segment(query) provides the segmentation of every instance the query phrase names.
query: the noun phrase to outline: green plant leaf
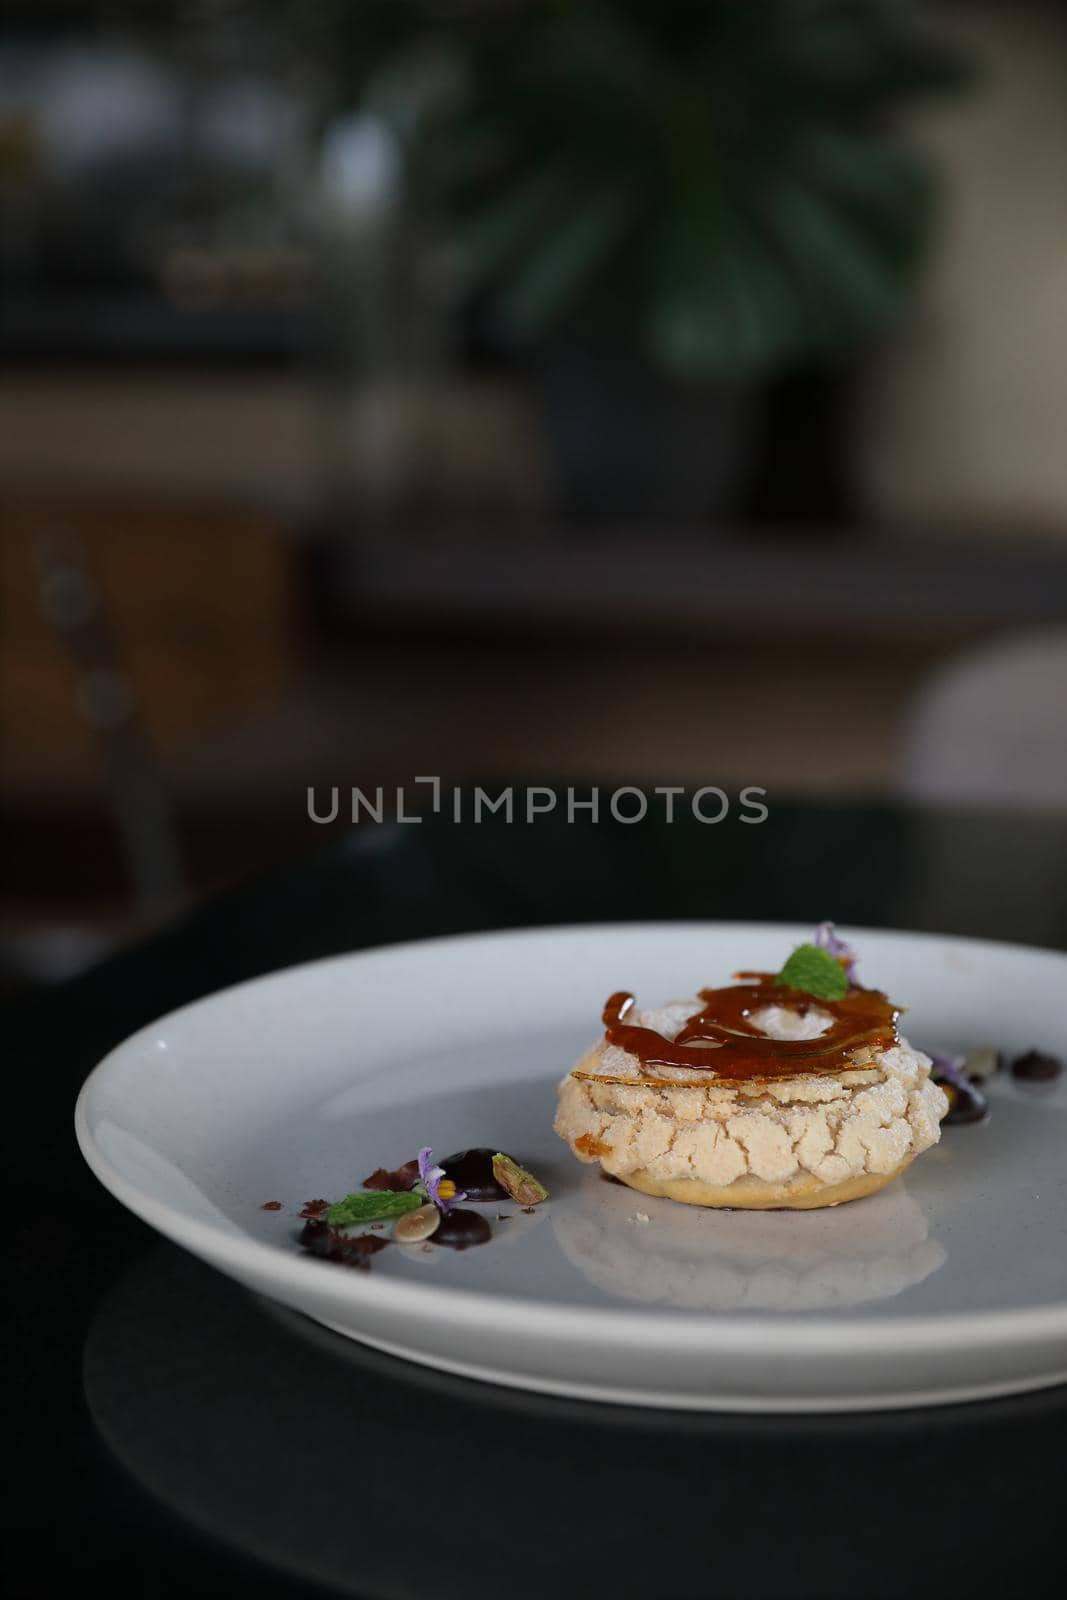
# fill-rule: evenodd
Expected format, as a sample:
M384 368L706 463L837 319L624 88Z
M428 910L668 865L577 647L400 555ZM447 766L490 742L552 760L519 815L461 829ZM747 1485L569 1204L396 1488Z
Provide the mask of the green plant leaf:
M362 1191L347 1195L344 1199L331 1205L326 1215L327 1222L332 1226L338 1227L394 1218L425 1204L425 1196L413 1191Z
M570 190L567 173L557 168L541 167L516 184L514 188L496 197L456 228L454 240L458 253L476 279L483 280L497 272L515 252L529 246L567 200Z
M840 1000L848 992L849 984L848 977L842 964L826 950L806 942L795 949L776 978L778 984L801 991L827 1001Z
M560 219L550 234L540 241L504 288L497 303L500 325L519 341L533 339L546 331L577 301L592 275L619 243L629 223L631 211L625 195L609 191Z

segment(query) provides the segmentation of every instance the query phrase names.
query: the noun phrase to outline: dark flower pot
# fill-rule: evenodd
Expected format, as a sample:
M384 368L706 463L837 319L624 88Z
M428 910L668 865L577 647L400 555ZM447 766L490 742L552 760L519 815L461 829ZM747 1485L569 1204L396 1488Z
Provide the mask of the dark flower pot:
M762 392L758 384L686 383L665 376L637 354L622 347L560 339L540 349L530 360L531 383L555 470L555 511L562 517L579 521L636 520L704 525L729 521L756 444Z

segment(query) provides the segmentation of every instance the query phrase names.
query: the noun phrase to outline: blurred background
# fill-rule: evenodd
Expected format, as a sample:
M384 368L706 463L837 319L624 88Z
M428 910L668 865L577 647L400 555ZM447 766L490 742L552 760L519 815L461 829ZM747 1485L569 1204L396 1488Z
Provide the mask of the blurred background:
M409 781L761 785L776 799L840 799L1067 812L1067 9L1042 2L909 4L901 0L438 0L183 0L154 4L13 0L0 59L3 333L0 439L5 982L61 977L200 894L326 837L307 820L307 787Z

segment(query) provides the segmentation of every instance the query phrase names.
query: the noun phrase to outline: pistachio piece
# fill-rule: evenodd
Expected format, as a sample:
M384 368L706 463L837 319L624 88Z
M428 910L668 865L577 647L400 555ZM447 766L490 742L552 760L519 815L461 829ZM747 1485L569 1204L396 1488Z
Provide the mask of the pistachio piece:
M427 1239L438 1229L442 1213L432 1204L427 1204L399 1216L394 1226L393 1237L396 1242L406 1244L417 1244Z
M525 1207L535 1206L548 1197L548 1191L542 1184L508 1155L498 1152L492 1158L492 1169L495 1179L515 1202Z

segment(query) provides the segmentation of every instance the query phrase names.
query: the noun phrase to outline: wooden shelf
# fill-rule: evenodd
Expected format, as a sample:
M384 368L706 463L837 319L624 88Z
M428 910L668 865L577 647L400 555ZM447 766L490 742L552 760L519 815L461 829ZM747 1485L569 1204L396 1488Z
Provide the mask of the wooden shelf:
M638 624L697 633L730 625L753 627L763 622L854 633L877 627L955 628L1047 622L1067 618L1067 540L889 538L863 534L724 537L710 532L687 534L550 537L514 541L505 534L416 544L402 539L341 549L338 560L343 599L362 614L384 619L413 618L467 625L547 624L610 627Z

